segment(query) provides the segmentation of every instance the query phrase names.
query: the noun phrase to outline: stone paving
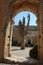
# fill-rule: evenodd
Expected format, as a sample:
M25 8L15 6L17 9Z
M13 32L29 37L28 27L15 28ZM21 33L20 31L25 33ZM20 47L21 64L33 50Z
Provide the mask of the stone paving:
M29 53L30 49L32 49L32 47L27 47L23 50L22 51L20 47L14 47L12 46L11 50L11 54L12 58L13 58L20 62L29 62L29 64L36 63L38 62L34 59L30 58Z
M29 56L29 52L32 47L27 47L23 50L20 49L22 48L15 46L17 47L12 46L11 49L11 53L12 57L17 56L21 58L28 58Z
M29 47L27 47L23 50L20 49L20 47L16 47L12 46L11 49L10 53L11 51L11 57L6 57L6 59L8 59L12 61L19 62L23 62L28 61L29 53L29 52L32 47L27 48Z
M14 61L14 64L12 63L9 64L5 63L0 63L0 65L39 65L43 65L43 64L39 63L41 62L38 62L38 60L30 58L29 56L29 52L32 47L27 47L23 50L20 49L20 47L13 47L12 45L11 52L11 57L6 57L6 60L7 58L9 62L9 60ZM16 62L16 63L15 64L15 62Z

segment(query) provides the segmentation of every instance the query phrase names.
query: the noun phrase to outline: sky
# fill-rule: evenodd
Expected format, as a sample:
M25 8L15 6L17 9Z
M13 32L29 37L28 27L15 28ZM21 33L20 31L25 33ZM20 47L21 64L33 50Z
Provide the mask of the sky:
M32 26L36 26L37 24L36 23L37 17L31 12L25 11L23 11L19 13L14 17L14 20L15 24L13 25L18 25L20 19L22 21L24 15L25 19L25 25L26 25L28 21L27 17L29 13L30 15L30 20L29 25Z

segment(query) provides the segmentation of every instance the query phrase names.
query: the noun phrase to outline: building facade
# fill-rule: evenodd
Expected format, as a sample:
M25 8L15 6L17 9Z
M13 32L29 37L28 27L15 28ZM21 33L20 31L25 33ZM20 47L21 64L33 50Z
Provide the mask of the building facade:
M26 45L29 41L33 44L37 43L37 34L38 34L37 30L37 26L29 26L29 28L28 30L26 25L24 31L25 31L24 34L24 42ZM21 43L20 38L21 38L19 34L19 32L18 25L15 25L13 29L13 42L14 40L17 41L19 43ZM14 44L16 45L15 42Z

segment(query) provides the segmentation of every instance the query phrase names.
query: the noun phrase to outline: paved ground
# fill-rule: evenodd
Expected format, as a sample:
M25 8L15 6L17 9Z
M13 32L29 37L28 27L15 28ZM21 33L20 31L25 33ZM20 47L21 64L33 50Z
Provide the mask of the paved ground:
M12 45L11 52L11 57L13 58L8 58L14 60L15 58L15 61L24 62L29 62L31 64L35 62L36 62L36 60L31 58L29 58L29 52L31 48L32 50L32 47L27 47L23 50L22 51L20 47L13 47Z
M29 56L29 52L32 47L26 47L25 49L21 50L21 48L16 46L12 46L10 52L11 53L11 57L7 57L4 59L6 59L17 62L23 62L28 61ZM31 59L30 59L29 60L30 63L30 60L34 61Z
M11 52L11 57L7 57L5 58L12 61L16 61L17 63L17 61L21 63L20 64L16 63L18 64L10 64L4 63L0 63L0 65L43 65L43 64L39 63L38 60L33 59L29 57L29 52L32 47L27 47L23 50L20 49L20 47L13 47L12 45ZM24 64L21 64L22 63Z
M22 51L20 47L16 47L12 46L11 49L11 53L12 57L17 56L27 58L29 57L29 52L32 47L27 47L23 50Z
M32 47L26 47L24 50L21 50L20 47L14 47L12 46L12 48L11 48L11 57L6 57L5 60L7 60L7 63L0 63L0 65L43 65L43 62L39 62L38 60L29 57L29 52ZM9 61L10 61L10 64L9 64ZM15 64L15 61L16 61L16 64ZM13 61L14 63L11 62ZM8 63L8 64L7 64Z

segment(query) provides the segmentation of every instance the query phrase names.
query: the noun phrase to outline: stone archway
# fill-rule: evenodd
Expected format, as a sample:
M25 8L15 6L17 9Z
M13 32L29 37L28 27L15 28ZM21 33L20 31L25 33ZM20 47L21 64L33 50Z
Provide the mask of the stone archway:
M38 15L39 13L38 13L38 4L35 4L35 3L31 3L25 0L23 1L17 1L16 3L14 2L10 4L11 7L9 7L9 13L10 13L10 15L12 15L11 20L15 15L18 14L19 12L21 12L21 11L30 11L33 12L37 17L38 18ZM10 42L12 41L10 40L10 42L7 43L7 45L6 45L6 43L5 43L5 47L6 47L5 49L6 49L6 52L5 52L6 55L5 56L9 56L10 53ZM10 21L7 28L8 32L11 32L12 30L11 31L9 29L11 25L10 25ZM8 33L6 34L9 39L10 39L11 34L10 33L8 34ZM7 52L7 54L6 53ZM25 2L25 3L24 2ZM9 35L10 35L10 36ZM7 47L6 46L7 46ZM6 48L7 48L7 49Z
M8 9L8 12L9 14L7 14L5 15L5 13L3 9L4 7L2 7L2 9L3 11L2 12L3 12L3 15L1 16L2 18L0 21L2 21L3 22L3 20L6 21L4 20L3 16L5 16L6 19L6 16L7 16L7 19L8 17L11 17L10 15L12 15L12 18L18 13L22 11L32 11L37 16L38 20L37 20L37 24L38 24L38 54L39 54L39 57L41 60L43 60L43 14L42 13L43 13L43 1L42 0L39 1L39 0L36 0L36 1L33 0L31 1L31 0L22 0L20 1L20 0L15 0L15 1L14 0L9 3L9 6L8 6L8 2L11 0L8 0L8 2L6 3L7 6L9 7L7 9ZM0 37L1 40L1 42L0 42L0 47L1 47L0 49L0 51L3 51L0 53L0 59L3 60L4 54L8 53L7 55L4 56L9 56L9 52L10 52L8 49L5 48L6 47L6 43L5 43L5 37L3 33L2 30L0 30L1 31L1 35L2 37ZM9 22L10 22L8 19L7 23L11 24ZM8 24L6 29L7 31L8 25ZM5 50L6 49L6 53L4 53ZM2 39L2 37L4 36L4 38ZM3 29L3 26L2 26L2 29ZM0 23L1 25L2 23ZM4 41L2 42L2 40ZM5 5L4 5L5 6ZM7 15L8 15L8 16ZM11 19L10 19L11 20ZM0 27L1 28L1 27ZM8 36L9 37L9 36ZM9 44L8 44L9 45ZM2 46L2 47L1 46ZM10 48L9 48L10 49ZM7 51L8 50L8 51Z

